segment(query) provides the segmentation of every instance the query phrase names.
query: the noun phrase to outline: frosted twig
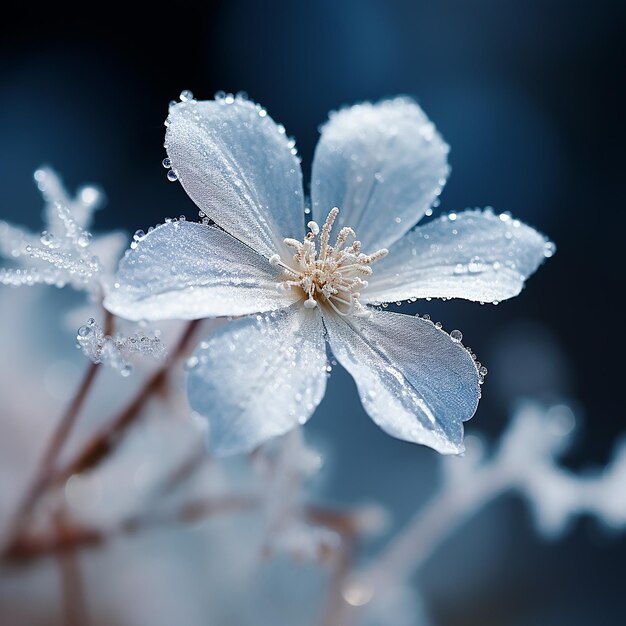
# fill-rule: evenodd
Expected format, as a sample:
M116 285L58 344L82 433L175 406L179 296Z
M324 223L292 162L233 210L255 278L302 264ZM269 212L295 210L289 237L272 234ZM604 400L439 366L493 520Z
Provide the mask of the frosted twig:
M102 364L116 370L123 376L129 376L133 371L133 365L128 361L131 356L137 354L159 360L165 358L166 352L158 334L150 335L140 332L126 337L120 333L112 335L102 328L94 319L90 318L87 323L79 328L77 332L77 344L85 355L95 364Z
M92 363L87 369L80 385L62 417L46 448L33 482L27 491L15 515L15 519L8 534L12 538L20 529L24 520L31 511L38 498L46 487L53 472L56 460L67 438L75 423L81 409L96 378L98 370L96 364ZM105 310L105 332L112 333L113 321L113 316Z
M98 294L101 290L102 264L90 247L92 237L88 230L93 212L101 202L102 194L93 187L83 187L73 199L69 197L57 175L50 168L41 168L35 172L35 180L46 203L44 211L44 230L38 235L4 222L0 222L0 254L17 267L0 268L0 284L15 286L45 284L61 287L68 284L76 289Z
M481 450L469 450L467 459L443 459L446 479L441 490L409 523L369 565L346 580L342 591L346 604L341 623L348 623L348 605L366 610L370 602L380 601L411 574L421 568L442 543L459 527L487 503L505 492L516 491L525 496L535 513L539 529L552 536L565 528L567 522L576 514L588 513L613 526L626 527L626 493L623 488L626 477L626 445L618 446L612 461L604 471L577 475L558 466L556 460L568 449L574 425L573 416L568 407L558 406L546 410L529 403L517 411L496 452L488 460L483 460Z
M62 600L65 622L66 626L88 626L88 615L84 587L80 567L78 550L72 546L57 556L62 592ZM65 521L60 515L57 526L61 535L65 532Z
M94 467L117 447L123 433L134 421L154 393L162 387L173 364L186 355L194 333L200 320L192 320L187 326L167 361L155 372L150 376L127 407L91 438L80 452L65 466L56 473L51 482L58 484L65 482L70 476L83 472Z
M303 486L305 480L321 468L321 457L305 444L302 429L295 428L274 443L266 444L260 457L256 457L257 465L267 470L268 482L263 494L263 515L265 519L265 535L262 548L264 555L283 551L299 559L314 560L322 558L329 552L334 552L339 544L339 538L336 532L330 530L326 527L311 525L304 515ZM264 455L275 452L275 456L268 465L269 458Z
M73 525L67 520L61 533L57 527L53 533L37 534L25 534L19 537L2 556L9 561L19 562L28 561L70 550L99 546L120 536L130 535L154 528L168 527L191 523L214 516L257 510L261 503L257 496L241 495L234 494L221 497L189 501L173 511L157 512L145 512L127 519L111 528L101 529L77 524ZM309 504L304 510L305 518L313 524L331 529L341 534L362 532L362 518L368 516L370 511L358 509L342 511Z

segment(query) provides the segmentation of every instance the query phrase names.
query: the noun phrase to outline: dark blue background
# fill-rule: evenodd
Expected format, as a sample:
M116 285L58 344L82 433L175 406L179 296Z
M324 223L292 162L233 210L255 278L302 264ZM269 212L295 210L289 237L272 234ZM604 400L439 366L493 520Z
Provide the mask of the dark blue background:
M197 212L178 184L168 183L160 163L167 103L187 87L203 100L218 90L246 91L297 139L307 177L319 125L330 109L360 100L405 93L417 98L451 146L452 175L442 197L442 211L489 205L513 214L552 236L559 251L529 283L521 297L493 308L466 303L418 303L405 310L429 313L447 328L462 328L467 341L490 368L481 406L472 426L494 436L502 430L509 405L519 394L576 398L584 416L583 436L567 461L574 467L605 462L618 435L626 429L622 387L625 343L624 314L618 303L624 289L625 109L624 84L626 5L618 1L573 2L536 0L378 1L249 2L177 3L133 17L121 7L110 10L89 5L90 16L55 6L49 15L28 9L12 18L3 17L0 29L0 217L38 228L40 200L30 177L42 162L54 166L71 186L95 181L105 188L110 202L96 219L99 230L122 226L131 232L183 213L193 218ZM547 546L535 538L521 504L511 500L505 512L509 524L496 575L479 577L467 590L462 580L476 579L482 563L443 561L450 570L434 567L433 579L450 580L455 593L425 578L431 608L443 625L623 624L626 543L596 531L593 523L582 521L564 542ZM381 436L362 414L347 376L337 373L312 428L343 460L330 461L336 471L328 489L335 498L375 498L385 489L400 518L415 507L404 471L416 454L429 454ZM385 467L379 474L367 473L372 463ZM471 526L458 541L472 541Z

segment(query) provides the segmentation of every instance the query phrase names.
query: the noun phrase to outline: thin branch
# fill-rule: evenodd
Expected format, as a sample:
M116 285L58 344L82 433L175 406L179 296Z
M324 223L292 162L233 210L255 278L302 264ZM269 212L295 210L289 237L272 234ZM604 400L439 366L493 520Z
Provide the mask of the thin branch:
M335 566L329 582L325 608L320 622L322 626L340 626L343 622L345 610L345 601L342 595L342 591L352 570L354 560L357 549L357 534L353 524L346 525L343 520L339 520L343 531L339 531L342 538L342 543L340 549L335 556Z
M79 555L76 548L71 548L59 554L57 558L59 566L61 585L64 621L67 626L88 626L89 621L84 588L80 567L79 559ZM59 531L61 535L65 533L64 520L59 527Z
M175 511L136 515L121 522L115 527L105 530L78 525L66 524L62 531L49 534L22 535L3 556L9 561L18 562L30 561L46 555L62 553L80 548L96 547L118 536L130 535L153 528L176 526L180 524L192 523L215 515L240 512L254 509L258 504L258 499L247 496L227 496L210 500L195 500L187 503Z
M78 389L60 420L56 429L49 441L34 479L16 513L15 518L8 535L10 538L16 534L31 511L39 497L48 485L53 471L54 465L71 431L75 424L81 409L96 379L97 373L101 370L96 363L90 363ZM109 334L113 331L113 315L105 310L105 332Z
M81 548L98 547L117 537L131 535L153 528L176 527L181 524L193 523L216 515L252 511L258 508L260 500L254 496L235 495L207 500L192 500L173 512L147 513L137 515L121 522L116 526L107 530L77 525L65 525L63 531L50 534L21 535L3 555L6 560L17 563L29 562L48 555L61 553ZM346 532L356 533L358 529L356 518L359 512L337 511L317 506L309 506L305 512L307 519L315 524L333 529L342 535Z
M189 322L176 347L167 362L161 367L148 379L128 406L103 428L92 437L78 455L65 466L56 472L51 482L55 484L62 484L73 475L92 469L97 465L116 448L125 430L132 424L153 394L163 387L172 364L186 354L194 332L200 320L194 320Z
M513 487L510 475L496 464L485 466L475 477L470 484L463 483L452 489L444 489L423 509L418 512L404 530L398 534L367 570L366 576L380 585L383 581L402 580L412 572L417 570L453 532L487 503Z

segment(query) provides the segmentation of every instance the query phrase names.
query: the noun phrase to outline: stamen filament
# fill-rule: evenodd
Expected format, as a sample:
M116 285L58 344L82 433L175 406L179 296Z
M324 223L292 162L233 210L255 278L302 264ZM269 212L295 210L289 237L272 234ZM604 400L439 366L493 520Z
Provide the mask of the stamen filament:
M329 213L321 229L315 221L308 222L309 231L301 242L287 237L283 242L295 251L293 259L296 269L282 261L278 254L272 255L269 260L272 265L281 268L286 274L279 285L285 289L300 289L303 296L303 306L311 310L320 304L326 304L337 314L344 317L350 315L362 316L368 314L368 309L359 303L360 293L369 284L361 276L369 276L372 272L370 265L387 255L387 249L381 249L369 255L361 253L361 242L357 240L355 231L349 227L342 227L337 236L334 245L330 246L330 237L333 225L339 213L339 209L335 206ZM353 242L346 247L349 237L355 238ZM319 254L315 242L319 234Z

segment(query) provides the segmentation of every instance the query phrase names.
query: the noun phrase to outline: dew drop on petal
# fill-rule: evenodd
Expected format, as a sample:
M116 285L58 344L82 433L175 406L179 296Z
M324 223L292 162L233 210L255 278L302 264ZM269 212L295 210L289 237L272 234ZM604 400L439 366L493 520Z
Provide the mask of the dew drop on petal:
M461 342L463 337L462 332L456 329L451 331L450 336L453 341L457 342Z
M553 256L556 250L556 247L554 243L550 242L546 242L544 249L544 255L547 259Z

